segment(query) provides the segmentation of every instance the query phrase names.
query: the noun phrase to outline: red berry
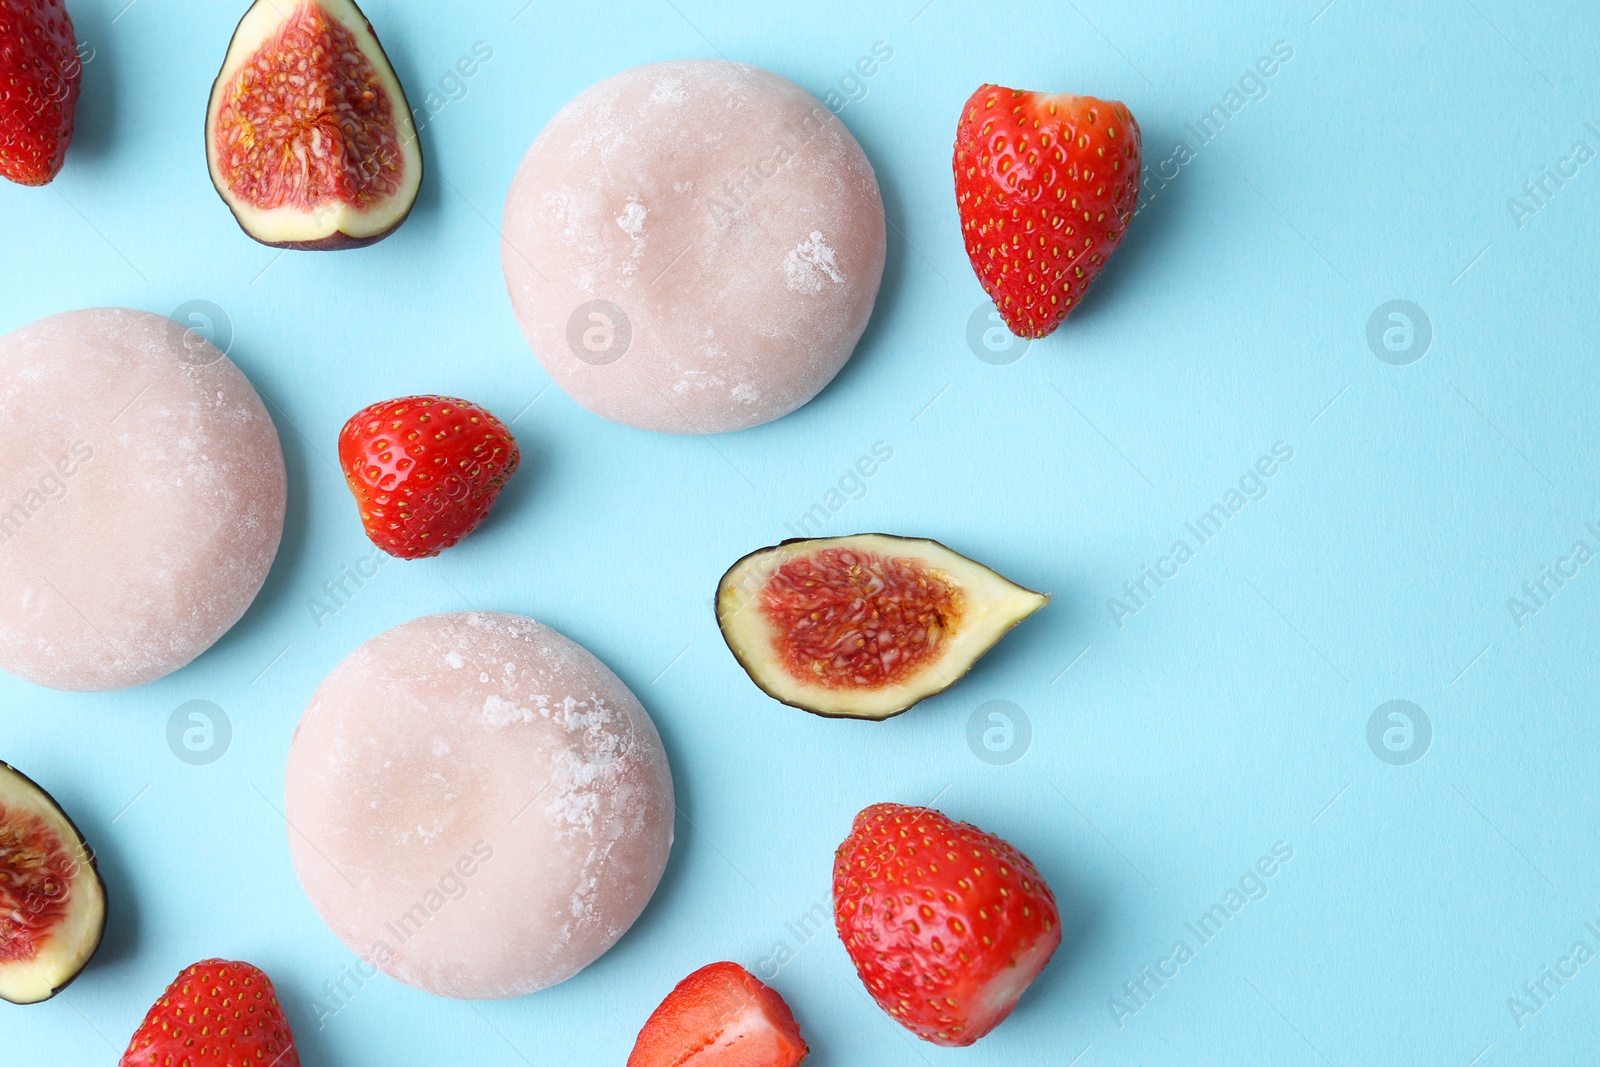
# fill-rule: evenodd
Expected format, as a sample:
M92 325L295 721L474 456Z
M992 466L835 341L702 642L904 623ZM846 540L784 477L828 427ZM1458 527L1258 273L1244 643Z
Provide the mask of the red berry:
M926 1041L943 1046L969 1046L1005 1020L1029 984L1042 971L1063 938L1053 894L1028 859L1005 840L927 808L880 803L861 811L835 857L833 880L836 927L850 957L873 999L901 1024Z
M797 1067L809 1053L791 1011L779 995L736 963L720 962L701 968L680 982L644 1024L626 1067L775 1067Z
M339 462L358 504L364 528L374 544L394 556L408 560L434 556L463 539L482 523L501 490L520 464L520 452L509 429L486 410L462 400L437 396L414 396L373 404L350 418L339 436Z
M294 1067L301 1065L291 1031L268 976L251 964L214 959L197 963L182 972L150 1010L120 1061L119 1067Z
M1142 152L1139 126L1123 103L1073 95L1048 95L985 85L968 100L959 125L954 154L955 188L966 248L976 274L1009 328L1020 337L1039 338L1052 333L1079 304L1086 290L1120 243L1137 205Z
M60 0L5 0L0 3L0 175L23 185L40 186L49 183L60 171L72 134L81 81L81 69L72 21Z

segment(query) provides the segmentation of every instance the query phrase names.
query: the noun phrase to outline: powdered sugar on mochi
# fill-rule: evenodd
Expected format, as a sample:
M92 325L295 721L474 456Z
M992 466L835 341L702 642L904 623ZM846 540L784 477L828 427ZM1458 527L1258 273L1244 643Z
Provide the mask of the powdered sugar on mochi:
M838 118L805 90L766 70L719 60L691 60L636 67L583 92L553 118L529 149L507 198L502 262L516 315L530 344L555 381L590 411L629 425L670 432L718 432L745 428L783 416L813 398L845 364L865 328L880 285L885 253L885 225L879 187L865 154ZM569 340L569 323L594 300L614 302L627 317L632 339L621 357L609 362L578 358Z
M629 255L636 260L643 257L647 246L645 223L648 216L648 209L636 200L630 200L615 220L617 224L633 241L633 247ZM621 268L624 279L624 286L631 286L638 271L638 263L624 263Z
M826 241L822 233L813 231L810 236L789 252L784 261L784 269L787 287L792 291L817 295L821 293L828 282L845 283L845 278L839 272L836 252Z
M121 689L155 680L191 662L240 619L262 586L282 536L286 494L285 468L276 430L252 384L223 354L161 316L125 309L93 309L51 316L0 339L0 592L0 668L39 685L78 691Z
M637 919L662 876L672 842L674 803L670 770L653 722L628 688L588 651L534 620L505 614L465 613L421 618L381 635L352 653L318 688L291 745L286 785L291 851L302 885L321 916L352 951L404 983L442 996L493 999L522 995L563 981L606 952Z

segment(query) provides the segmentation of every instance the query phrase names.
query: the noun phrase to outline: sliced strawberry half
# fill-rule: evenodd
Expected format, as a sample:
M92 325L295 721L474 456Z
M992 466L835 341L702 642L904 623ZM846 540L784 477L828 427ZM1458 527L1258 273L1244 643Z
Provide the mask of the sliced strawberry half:
M795 1067L804 1061L809 1051L789 1007L778 994L736 963L718 962L699 969L679 983L644 1024L626 1067Z

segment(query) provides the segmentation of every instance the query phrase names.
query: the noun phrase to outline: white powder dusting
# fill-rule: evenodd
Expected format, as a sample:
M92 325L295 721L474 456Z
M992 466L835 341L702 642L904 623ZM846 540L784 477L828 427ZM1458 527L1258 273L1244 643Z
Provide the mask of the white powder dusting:
M618 226L636 242L635 255L641 254L638 245L643 245L644 226L649 210L637 200L630 200L619 216L615 220Z
M644 256L648 242L645 230L645 224L648 214L648 209L636 199L630 198L622 213L615 218L616 225L631 239L632 247L629 254L629 259L621 264L622 283L625 289L631 286L639 270L639 261Z
M663 103L680 104L687 100L687 94L682 80L678 78L667 77L662 79L658 82L650 95L650 100L655 103Z
M522 707L495 694L490 694L486 699L483 706L483 718L489 726L501 727L516 723L528 723L533 721L534 713L530 710Z
M841 285L846 280L838 270L836 252L826 241L822 232L814 231L787 255L783 264L787 288L791 291L815 295L821 294L828 280Z

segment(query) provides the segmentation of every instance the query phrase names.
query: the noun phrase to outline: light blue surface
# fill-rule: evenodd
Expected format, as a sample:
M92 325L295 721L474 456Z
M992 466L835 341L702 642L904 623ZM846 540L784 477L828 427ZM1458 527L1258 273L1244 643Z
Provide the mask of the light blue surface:
M51 788L98 847L114 901L109 940L94 967L52 1004L0 1011L0 1063L33 1066L111 1064L161 988L187 963L215 954L255 961L277 980L308 1067L389 1063L621 1064L649 1010L690 969L726 957L769 974L799 1015L817 1064L1591 1064L1600 1035L1600 958L1560 985L1541 974L1600 928L1600 730L1594 715L1600 563L1590 563L1519 626L1506 602L1581 541L1600 551L1595 314L1600 159L1584 164L1539 206L1523 189L1582 142L1600 151L1599 15L1583 0L1284 3L1031 2L859 1L369 2L366 9L418 107L478 41L494 56L424 127L428 177L413 218L389 240L361 252L280 255L245 238L209 187L201 117L240 4L72 0L87 63L78 137L53 188L0 188L7 265L0 331L64 309L120 304L164 313L197 298L224 308L235 332L232 354L273 406L292 478L286 541L262 597L236 629L188 670L131 693L63 696L0 677L0 754ZM656 719L673 762L682 810L671 867L649 911L614 951L569 983L526 999L477 1006L434 999L380 976L318 1022L350 955L320 923L295 882L280 813L284 756L300 712L322 675L360 642L411 617L469 606L529 613L587 645L635 689ZM816 402L774 425L711 440L650 435L597 420L548 385L509 312L495 229L516 164L545 120L585 86L636 63L717 54L770 68L823 95L882 40L894 53L841 113L877 167L891 224L888 272L874 319L852 363ZM823 721L773 703L748 683L716 634L709 597L729 562L777 539L879 441L894 455L826 524L829 534L874 529L935 537L1056 598L953 690L883 725ZM970 1051L920 1045L869 1003L831 929L805 942L786 925L828 901L831 852L866 803L935 801L941 809L1007 836L1045 871L1063 906L1069 939L1011 1021ZM1090 300L1061 332L1004 367L976 359L965 332L983 297L963 254L948 170L959 105L983 81L1124 99L1141 122L1150 165L1174 158ZM370 552L332 457L341 422L366 402L419 391L470 396L514 423L528 459L486 528L438 560L390 564L320 625L308 603ZM188 700L214 701L232 721L232 748L211 767L180 762L165 741L168 716ZM1031 720L1031 749L1013 765L991 766L968 749L969 716L991 699L1014 702ZM1367 347L1368 316L1397 298L1425 308L1434 336L1421 361L1395 367ZM1414 701L1432 722L1431 748L1409 766L1380 761L1366 739L1369 716L1392 699ZM1205 546L1185 529L1281 441L1294 454ZM1187 929L1280 841L1293 855L1206 945ZM1205 144L1190 130L1281 41L1294 53L1215 136ZM1119 625L1106 603L1182 539L1194 556ZM1139 1004L1124 989L1182 939L1194 955Z

